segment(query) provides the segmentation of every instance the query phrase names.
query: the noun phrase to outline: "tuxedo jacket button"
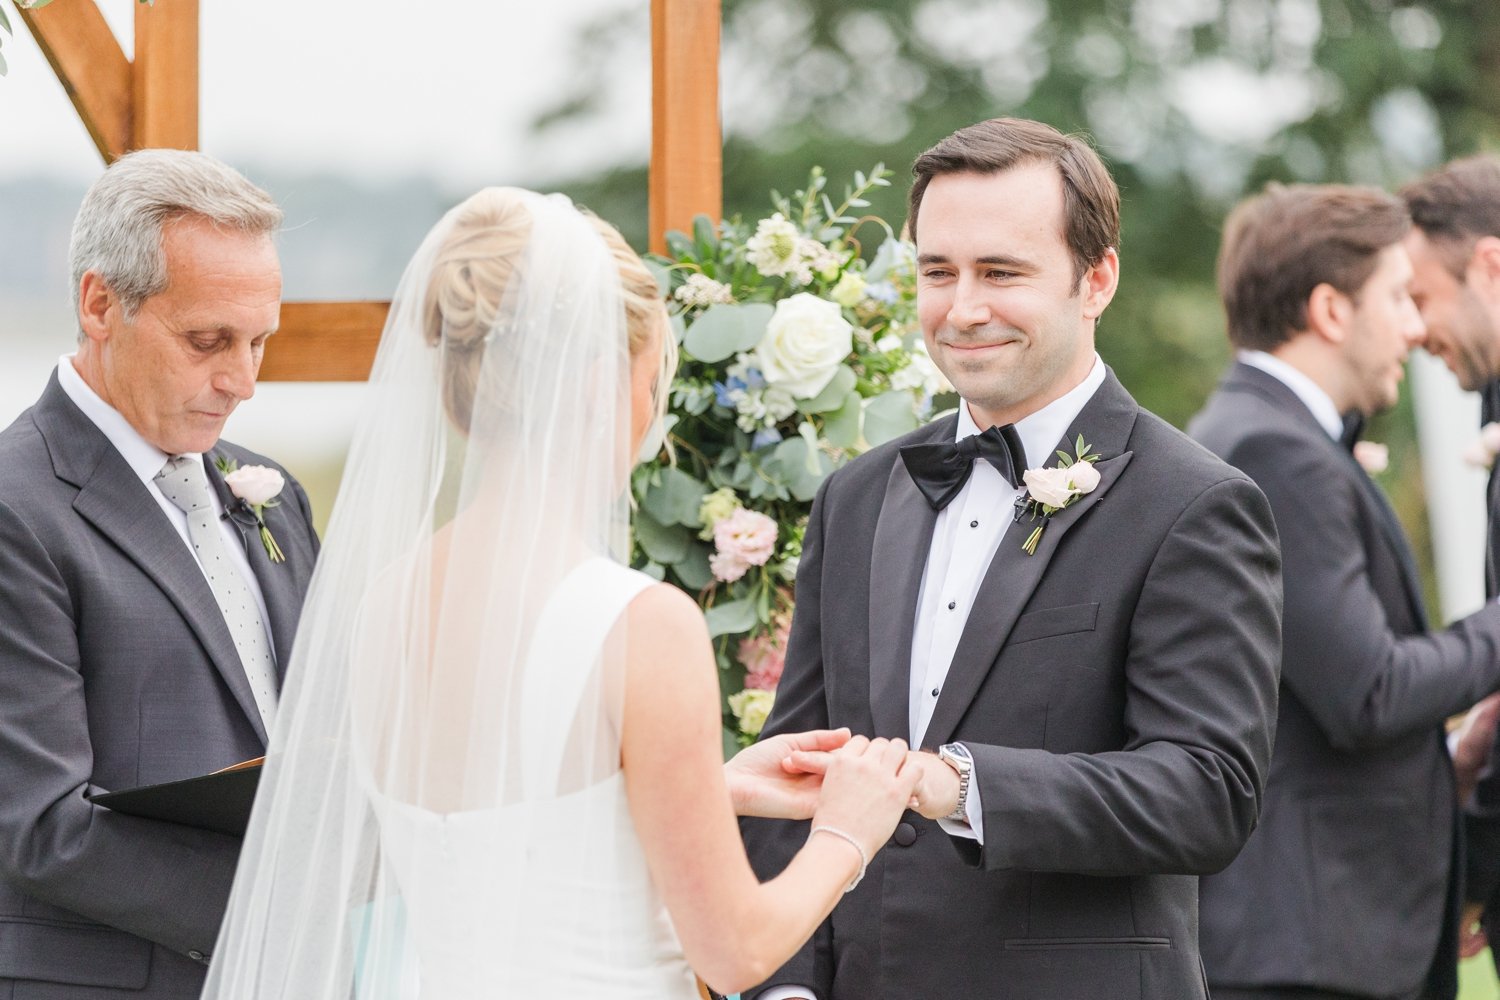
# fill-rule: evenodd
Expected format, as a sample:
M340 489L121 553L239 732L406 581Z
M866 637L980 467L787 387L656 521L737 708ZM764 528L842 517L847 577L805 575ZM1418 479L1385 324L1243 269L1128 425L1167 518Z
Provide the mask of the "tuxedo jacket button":
M893 839L896 844L903 847L909 847L917 840L917 833L915 828L912 824L905 822L900 822L896 828L893 835Z

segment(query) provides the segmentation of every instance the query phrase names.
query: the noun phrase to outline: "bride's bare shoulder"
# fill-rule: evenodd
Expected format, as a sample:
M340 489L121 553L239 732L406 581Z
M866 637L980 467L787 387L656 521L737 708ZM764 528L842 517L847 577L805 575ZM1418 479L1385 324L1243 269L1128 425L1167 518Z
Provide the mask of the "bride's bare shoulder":
M692 598L682 590L670 584L657 583L643 589L628 605L626 620L632 631L643 630L648 637L668 631L678 638L687 639L701 635L706 640L706 627L701 610Z

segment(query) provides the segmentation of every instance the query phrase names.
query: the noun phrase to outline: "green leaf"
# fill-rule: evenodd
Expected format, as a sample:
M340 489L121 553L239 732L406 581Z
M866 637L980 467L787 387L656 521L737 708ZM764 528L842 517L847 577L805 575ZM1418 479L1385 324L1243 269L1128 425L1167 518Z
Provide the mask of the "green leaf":
M754 599L745 598L718 604L704 612L711 638L748 631L757 623Z
M3 28L8 34L13 34L13 30L3 5L0 5L0 28Z
M739 352L750 350L760 342L774 310L771 305L763 303L716 304L709 307L686 330L684 346L693 357L703 362L712 363L724 360Z
M711 217L705 214L697 214L693 220L693 234L701 257L710 258L715 256L714 252L718 242L715 223Z
M648 257L643 261L656 282L658 290L658 296L663 299L667 299L671 291L671 273L669 269L657 260Z
M823 429L823 437L836 448L845 449L853 448L859 440L863 413L862 399L857 392L851 391L845 396L842 406L827 417Z
M660 582L664 580L665 576L665 570L661 565L655 562L649 562L640 568L641 572Z
M853 370L846 365L841 365L827 386L813 398L797 402L797 409L806 414L814 414L835 411L842 406L848 394L855 386L857 379Z
M4 76L8 73L8 68L3 56L3 54L0 54L0 76Z
M915 429L918 425L914 398L910 392L903 390L893 390L869 400L865 406L863 426L865 439L873 447L891 440Z
M709 562L709 547L703 544L694 542L689 544L686 556L672 564L672 569L685 589L692 591L699 591L708 586L713 580Z
M660 481L649 488L641 501L641 508L663 526L680 525L691 528L701 527L699 508L708 490L704 484L675 466L661 469Z
M672 565L687 557L691 540L691 533L688 528L677 525L665 526L642 509L637 514L634 523L635 538L644 553L656 563Z
M670 325L675 340L680 346L683 342L686 334L686 322L681 314L673 314L670 318Z
M799 436L787 439L777 446L772 457L766 464L766 471L773 474L784 484L794 499L800 502L806 502L812 499L825 478L832 470L832 462L824 455L810 449L805 439Z

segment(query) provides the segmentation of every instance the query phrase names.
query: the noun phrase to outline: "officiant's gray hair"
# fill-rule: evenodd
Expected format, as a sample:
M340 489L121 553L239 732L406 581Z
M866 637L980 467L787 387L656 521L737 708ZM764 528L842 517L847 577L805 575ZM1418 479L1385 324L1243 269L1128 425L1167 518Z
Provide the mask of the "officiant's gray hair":
M182 217L200 217L223 229L252 236L271 234L279 228L284 216L269 194L217 159L201 152L152 148L130 153L112 163L86 193L73 226L69 250L74 311L78 312L81 277L90 270L98 274L120 302L124 320L131 321L143 301L167 289L168 275L162 232L166 223Z
M1059 172L1064 196L1064 236L1074 260L1075 283L1119 243L1120 217L1118 189L1106 166L1092 146L1080 136L1065 134L1047 124L1025 119L995 118L956 131L920 155L912 167L915 180L910 192L907 226L910 239L916 241L918 212L927 186L934 176L962 173L995 174L1027 163L1053 164Z

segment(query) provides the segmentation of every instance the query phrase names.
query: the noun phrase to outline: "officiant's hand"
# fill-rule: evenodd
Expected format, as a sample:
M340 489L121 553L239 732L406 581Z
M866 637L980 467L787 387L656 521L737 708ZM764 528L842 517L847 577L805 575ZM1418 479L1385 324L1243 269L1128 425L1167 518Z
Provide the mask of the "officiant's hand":
M826 754L845 745L850 739L850 729L843 728L835 730L820 730L769 737L742 750L725 765L725 774L737 815L787 819L809 819L818 804L823 778L822 770L812 772L787 766L790 757L796 753Z

